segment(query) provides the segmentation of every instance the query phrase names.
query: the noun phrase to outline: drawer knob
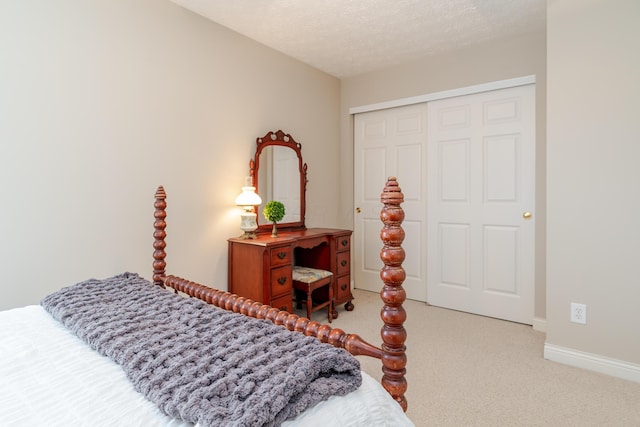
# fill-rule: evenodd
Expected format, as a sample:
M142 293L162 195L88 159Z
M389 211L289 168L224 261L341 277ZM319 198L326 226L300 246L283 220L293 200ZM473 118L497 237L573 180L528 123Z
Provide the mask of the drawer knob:
M285 258L287 253L283 251L277 253L277 257L281 260Z
M342 246L347 246L349 242L348 239L343 239L341 242Z
M345 267L347 265L347 261L346 260L342 260L341 263L342 267Z
M347 289L347 284L342 284L341 286L341 290L344 291Z
M280 285L284 285L287 281L287 280L286 276L285 276L278 278L277 281Z

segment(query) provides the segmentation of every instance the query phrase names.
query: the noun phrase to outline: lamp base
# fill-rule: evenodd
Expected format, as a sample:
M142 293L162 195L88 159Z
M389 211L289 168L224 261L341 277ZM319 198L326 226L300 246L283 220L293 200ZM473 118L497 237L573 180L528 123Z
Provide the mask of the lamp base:
M255 212L249 212L245 211L241 213L241 224L240 228L244 231L244 234L239 238L244 239L256 239L257 237L255 230L258 228L256 219L257 215Z
M242 235L237 238L241 239L257 239L257 234L253 231L245 231Z

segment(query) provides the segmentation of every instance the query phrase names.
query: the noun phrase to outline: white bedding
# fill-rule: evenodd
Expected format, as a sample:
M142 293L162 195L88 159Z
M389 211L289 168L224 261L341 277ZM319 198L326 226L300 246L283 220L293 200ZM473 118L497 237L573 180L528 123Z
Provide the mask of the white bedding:
M0 425L5 426L176 426L192 426L187 423L167 417L133 388L119 365L94 351L39 306L27 307L0 312ZM293 420L284 423L282 427L303 426L379 426L400 427L413 425L399 407L376 380L363 372L363 384L358 390L343 397L334 397L313 407Z

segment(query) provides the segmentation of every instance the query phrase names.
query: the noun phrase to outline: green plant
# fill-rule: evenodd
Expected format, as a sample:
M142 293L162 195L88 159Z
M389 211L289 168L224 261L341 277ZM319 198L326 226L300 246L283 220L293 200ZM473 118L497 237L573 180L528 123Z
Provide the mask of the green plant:
M285 209L284 204L278 201L269 201L265 206L263 210L264 218L273 223L272 236L277 237L276 223L280 221L284 218L285 213Z
M285 213L285 208L282 202L276 201L269 201L265 206L263 210L263 214L265 218L270 222L277 222L281 221L284 217Z

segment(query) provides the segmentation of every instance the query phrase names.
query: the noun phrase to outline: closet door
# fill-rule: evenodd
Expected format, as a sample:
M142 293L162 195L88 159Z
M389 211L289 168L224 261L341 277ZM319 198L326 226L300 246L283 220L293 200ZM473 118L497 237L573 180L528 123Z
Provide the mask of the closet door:
M527 85L435 101L428 104L428 183L427 216L428 302L433 305L529 324L533 323L534 307L534 263L535 85Z
M382 265L380 258L381 243L380 236L382 225L379 217L382 206L380 202L381 189L389 176L396 176L404 195L405 220L402 225L406 234L403 244L406 254L403 266L406 272L406 279L403 285L408 298L425 302L427 297L426 278L426 141L427 108L425 103L408 106L357 114L354 119L355 172L354 193L356 211L354 215L354 280L356 288L379 292L381 287L379 272Z

